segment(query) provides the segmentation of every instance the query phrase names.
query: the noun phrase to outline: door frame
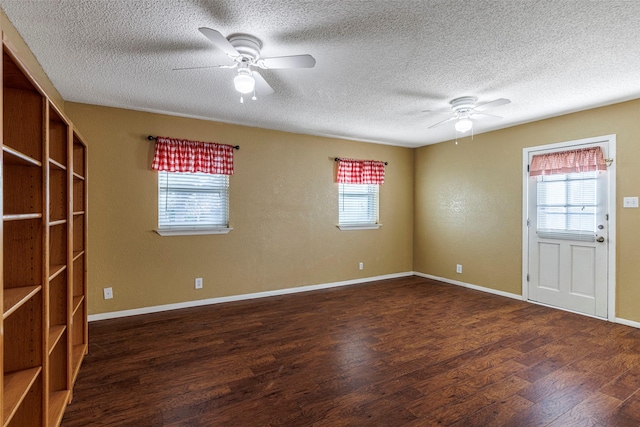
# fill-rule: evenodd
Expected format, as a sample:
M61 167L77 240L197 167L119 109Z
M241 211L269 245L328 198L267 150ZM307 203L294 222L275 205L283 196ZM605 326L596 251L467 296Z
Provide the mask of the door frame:
M523 173L522 218L522 300L530 302L540 304L529 300L527 275L529 271L529 248L528 241L529 235L527 223L529 208L528 200L529 174L528 170L529 156L532 152L560 150L579 146L604 142L608 143L609 151L607 159L613 159L607 169L608 173L608 187L607 210L609 215L608 224L608 231L607 288L607 320L614 322L616 318L616 217L616 134L601 136L523 148L523 160L522 169ZM557 307L552 307L560 310L573 311ZM601 317L591 316L601 319ZM583 313L577 313L588 316Z

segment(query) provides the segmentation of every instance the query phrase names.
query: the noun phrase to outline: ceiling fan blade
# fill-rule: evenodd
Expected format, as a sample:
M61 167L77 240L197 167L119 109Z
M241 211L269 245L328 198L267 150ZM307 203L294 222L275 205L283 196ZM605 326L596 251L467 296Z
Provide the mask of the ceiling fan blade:
M421 113L425 113L430 115L443 114L451 114L451 109L440 109L436 110L421 110Z
M504 118L501 116L495 115L482 112L478 112L474 110L475 111L472 111L470 115L471 117L476 116L482 116L500 119Z
M268 83L257 71L252 71L252 75L255 81L255 90L257 94L262 95L268 95L273 93L274 91Z
M237 63L233 65L221 65L205 66L189 67L173 68L172 71L187 70L203 69L216 68L236 68L238 64Z
M479 106L474 107L474 110L479 112L483 111L510 103L511 101L508 99L504 98L500 98L483 104L477 105Z
M219 32L210 28L204 27L200 27L199 31L213 43L217 47L222 50L228 55L232 57L236 57L240 55L233 45Z
M260 61L265 68L270 69L301 68L313 68L317 62L313 56L307 54L305 55L300 55L277 57L265 58Z
M428 129L434 128L444 124L451 121L457 120L457 118L455 117L451 117L447 119L446 119L435 124L430 126Z

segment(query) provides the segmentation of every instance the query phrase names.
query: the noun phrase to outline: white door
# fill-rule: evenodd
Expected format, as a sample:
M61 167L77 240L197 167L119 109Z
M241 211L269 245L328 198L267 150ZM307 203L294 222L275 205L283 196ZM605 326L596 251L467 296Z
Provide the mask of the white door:
M528 299L534 301L590 315L607 318L608 314L609 204L609 171L600 171L528 177ZM562 151L599 145L607 159L610 145L607 141L577 146L558 148L551 150L529 151L529 165L534 154L557 151Z

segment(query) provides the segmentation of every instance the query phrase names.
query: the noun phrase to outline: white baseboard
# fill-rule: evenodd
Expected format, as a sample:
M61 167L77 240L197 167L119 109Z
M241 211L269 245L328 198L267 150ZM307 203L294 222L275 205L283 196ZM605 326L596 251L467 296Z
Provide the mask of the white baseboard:
M254 293L214 298L148 307L112 312L93 314L88 316L88 322L145 314L215 304L252 299L283 295L288 294L318 290L364 283L381 280L412 276L415 272L398 273L378 276L344 281L290 288Z
M90 322L159 312L214 304L260 298L325 289L336 287L353 285L381 280L411 276L413 275L476 290L510 298L518 300L524 300L521 295L506 292L458 281L413 271L365 278L321 284L254 293L206 299L134 309L89 315L87 320ZM633 321L616 317L614 321L620 324L640 329L640 322Z
M463 282L422 273L414 272L414 275L447 283L460 286L467 288L489 293L510 298L519 300L523 300L522 295L514 294L506 292L484 287L479 286Z
M636 328L640 328L640 322L633 321L621 318L616 317L615 319L615 323L617 323L628 326Z
M515 299L519 300L523 300L523 296L519 295L470 284L454 280L417 272L413 272L414 275L464 287L490 293ZM590 315L545 304L524 300L528 302L556 309L567 311L601 320L608 321L608 319ZM640 322L638 322L616 317L613 322L640 329Z

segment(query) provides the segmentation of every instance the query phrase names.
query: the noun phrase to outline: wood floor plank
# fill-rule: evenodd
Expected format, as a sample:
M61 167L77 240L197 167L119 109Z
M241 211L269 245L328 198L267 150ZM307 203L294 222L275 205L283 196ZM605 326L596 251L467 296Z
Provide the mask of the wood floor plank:
M622 401L602 393L596 392L575 406L570 411L566 412L551 423L548 427L585 427L589 426L598 427L608 425L608 420L616 414L616 409L621 405Z
M593 392L598 390L604 386L609 380L605 377L593 372L585 372L574 369L571 367L564 367L555 371L552 375L548 375L542 379L532 384L518 393L520 395L533 402L539 402L573 387L577 390L585 390L588 392Z
M614 413L608 416L605 421L606 425L613 425L623 427L640 425L638 421L640 418L640 396L637 392L625 401L618 407L615 409Z
M618 399L625 400L635 393L640 387L640 370L628 370L616 378L602 388L602 392Z
M535 404L516 394L504 398L490 405L486 406L477 412L451 425L458 427L471 427L476 426L480 427L489 426L500 426L504 427L517 425L514 421L518 415Z
M439 425L472 426L640 426L640 330L414 276L331 289L207 306L90 323L90 347L74 389L74 397L63 418L62 427L91 426L181 427L218 426L387 426L402 427Z
M474 415L478 413L483 409L513 396L529 383L514 375L512 375L481 388L472 390L475 392L465 395L458 395L452 402L448 404L422 414L421 418L425 420L425 424L430 425L452 425L460 421L466 417L472 425L477 425L473 417L469 417L470 413Z

